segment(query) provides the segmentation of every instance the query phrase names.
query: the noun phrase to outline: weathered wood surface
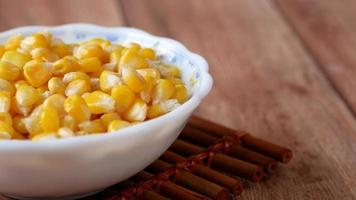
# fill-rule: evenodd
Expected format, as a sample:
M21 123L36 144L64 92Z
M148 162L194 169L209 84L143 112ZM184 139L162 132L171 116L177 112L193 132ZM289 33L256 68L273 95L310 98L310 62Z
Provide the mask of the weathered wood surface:
M27 24L57 24L82 21L106 25L126 25L141 28L155 34L171 37L183 42L187 47L207 58L211 67L210 70L215 80L213 90L196 112L200 115L232 127L249 131L258 136L290 147L294 150L295 156L291 163L281 167L277 174L260 184L248 184L242 199L356 199L356 121L351 109L354 99L352 74L356 69L352 55L356 37L352 28L353 19L356 14L350 7L356 4L350 1L343 2L294 0L288 1L257 0L253 1L237 0L203 0L185 1L175 0L163 1L159 0L83 1L30 1L10 1L0 0L0 30ZM302 10L309 10L318 22L319 28L312 28ZM342 28L332 34L325 34L323 29L328 30L329 25ZM32 5L18 8L19 3ZM335 37L336 41L328 41Z

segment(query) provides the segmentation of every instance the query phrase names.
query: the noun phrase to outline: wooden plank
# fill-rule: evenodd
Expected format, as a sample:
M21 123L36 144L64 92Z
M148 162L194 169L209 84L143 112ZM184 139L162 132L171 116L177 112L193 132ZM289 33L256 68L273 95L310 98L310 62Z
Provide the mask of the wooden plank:
M313 60L300 43L294 32L282 17L272 2L263 0L256 1L234 0L202 0L188 1L172 0L168 1L154 0L122 0L123 6L128 24L158 34L176 38L208 59L215 80L213 90L196 112L200 115L232 127L247 130L258 136L293 148L296 156L288 166L282 166L278 174L262 184L248 184L248 189L242 194L245 199L356 199L356 193L354 188L356 184L355 159L356 125L353 115L320 71Z
M77 22L91 23L108 26L116 26L124 24L121 13L118 12L119 4L114 0L105 0L105 2L98 0L62 0L58 1L38 0L33 0L29 1L25 0L13 0L9 1L5 0L0 0L0 31L20 26L29 25L55 25L67 23L79 23Z
M335 86L340 92L352 109L356 114L356 59L355 55L356 49L356 20L356 2L351 0L341 1L335 1L315 0L311 1L307 0L293 0L289 1L277 0L277 4L281 9L286 18L293 25L308 49L314 55L329 78L334 82Z

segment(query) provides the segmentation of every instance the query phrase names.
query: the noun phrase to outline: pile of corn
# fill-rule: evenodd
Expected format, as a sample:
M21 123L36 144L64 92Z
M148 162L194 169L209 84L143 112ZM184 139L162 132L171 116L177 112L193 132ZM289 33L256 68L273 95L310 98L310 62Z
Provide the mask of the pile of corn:
M180 77L180 70L175 66L162 63L152 48L142 48L139 44L131 43L125 47L118 44L112 44L106 40L97 38L76 44L66 44L62 40L55 38L48 32L32 34L26 37L19 35L10 37L5 44L0 45L0 139L18 139L45 140L62 138L115 131L146 120L157 117L171 111L188 99L188 92Z

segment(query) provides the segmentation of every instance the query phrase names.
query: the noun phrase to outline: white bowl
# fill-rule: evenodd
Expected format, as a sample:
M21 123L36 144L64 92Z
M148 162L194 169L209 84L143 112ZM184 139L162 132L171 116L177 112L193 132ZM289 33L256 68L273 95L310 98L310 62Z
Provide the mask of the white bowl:
M191 93L191 98L177 109L158 118L109 134L85 136L53 141L37 142L15 140L11 141L0 140L0 193L11 196L31 198L66 198L91 193L105 188L121 181L137 173L156 159L169 147L179 134L189 117L212 88L212 79L208 72L208 64L202 57L189 51L180 43L171 39L154 36L138 29L122 27L103 27L86 24L70 24L66 25L50 27L44 26L35 26L21 27L0 33L0 43L4 42L11 35L20 33L25 35L44 30L48 30L66 42L76 42L94 37L104 37L115 43L121 43L138 42L144 46L153 47L163 59L180 67L184 81L188 86Z

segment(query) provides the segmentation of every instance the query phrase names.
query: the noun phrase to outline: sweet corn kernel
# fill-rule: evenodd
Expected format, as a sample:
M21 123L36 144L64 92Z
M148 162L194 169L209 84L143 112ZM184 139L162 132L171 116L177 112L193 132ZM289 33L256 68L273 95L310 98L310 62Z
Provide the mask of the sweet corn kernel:
M119 64L121 57L121 51L123 50L119 49L121 50L117 50L110 53L110 63Z
M120 113L121 113L127 110L133 103L135 99L135 95L134 93L128 86L124 85L118 85L113 88L111 92L111 96L113 97L116 102L116 111Z
M65 109L64 111L64 106L63 106L66 99L64 95L60 94L54 94L45 99L43 103L43 107L50 107L56 110L59 116L62 117L66 114Z
M22 68L25 64L27 62L31 60L31 57L22 53L21 53L17 51L6 51L3 55L1 59L1 61L9 62L10 63L17 66L17 67Z
M153 100L153 104L159 103L169 99L174 93L175 91L175 87L173 83L169 80L165 79L159 79L157 82L157 83L153 90L152 98Z
M28 83L35 87L38 87L46 83L51 78L52 74L52 73L48 68L48 67L45 62L40 62L33 60L31 61L26 63L24 67L23 66L24 71L24 75Z
M120 67L121 68L125 67L130 68L139 69L148 67L148 63L144 57L140 56L136 50L134 49L128 49L122 56L119 63Z
M102 68L103 70L110 71L114 72L116 69L117 67L118 66L113 63L107 63L103 65Z
M184 85L184 83L181 79L177 78L168 78L168 80L169 80L175 85L180 85L178 84Z
M61 40L57 38L53 39L52 38L51 45L51 50L61 58L71 54L71 49L69 45L67 45Z
M14 125L13 124L13 121L11 115L7 112L0 112L0 121L2 121L9 125L10 126Z
M179 68L173 65L166 64L164 65L160 65L157 67L160 72L160 74L163 76L161 77L168 78L179 78L181 76Z
M100 76L100 86L101 90L105 91L106 92L111 92L111 91L114 86L122 84L122 81L118 74L110 71L103 71Z
M62 80L60 78L56 77L51 77L53 78L49 79L48 84L48 90L49 90L51 94L63 94L65 93L65 89L66 87Z
M13 96L15 92L15 88L9 81L2 79L0 79L0 92L7 92L11 95L9 96Z
M138 69L137 71L141 76L145 78L145 80L149 77L153 78L154 79L160 79L160 74L159 70L158 70L154 68L147 68L143 69Z
M59 129L60 123L60 119L56 109L53 108L49 106L45 107L44 107L41 115L40 118L39 122L44 132L55 132Z
M131 125L129 122L122 120L114 120L112 121L111 121L108 127L108 132L112 132L128 127Z
M14 132L13 128L8 124L2 121L0 121L0 140L3 139L11 139L12 136Z
M143 90L140 93L141 100L142 98L146 103L150 103L152 99L152 92L154 87L155 81L152 77L148 76L145 79L146 84L143 86L145 86Z
M53 62L59 59L59 56L52 51L46 48L35 48L37 49L33 49L30 53L33 59L41 61L44 61Z
M15 95L11 100L10 112L13 114L19 114L24 116L28 116L31 113L33 106L25 106L19 105L17 101Z
M30 86L26 85L22 85L17 88L17 89L15 97L16 97L16 101L17 101L19 105L24 106L30 106L35 104L40 98L40 93L34 88Z
M6 92L0 92L0 112L8 112L10 110L11 102L11 98L10 93Z
M99 91L95 91L86 96L85 99L84 99L89 108L90 112L93 114L99 114L113 112L115 108L115 100L109 95L103 92Z
M107 56L102 47L96 44L82 44L84 45L80 45L74 52L74 54L78 59L82 59L96 57L100 59L100 61L105 62L107 58Z
M0 78L9 81L13 81L17 80L18 77L20 72L20 68L13 64L5 61L0 61Z
M32 137L43 132L42 127L40 123L40 118L43 110L43 106L41 105L40 105L36 107L29 116L23 119L23 121L25 125L27 131L30 135Z
M88 73L100 71L101 69L101 61L96 57L92 57L88 58L82 59L78 61L79 65L79 67L80 71Z
M155 60L156 58L156 56L154 50L150 48L143 48L139 50L139 55L143 57L144 58L152 60Z
M89 82L84 80L78 79L73 81L68 84L65 90L65 95L68 96L77 95L75 94L80 95L86 92L90 92L91 90L91 86Z
M183 85L182 84L179 84L175 85L175 91L171 98L176 99L177 99L180 104L182 104L187 101L187 100L189 96L187 88Z
M128 44L127 47L129 49L130 49L134 50L138 52L141 48L141 45L135 42L132 42Z
M58 131L57 133L60 138L67 138L74 137L75 135L72 129L71 129L67 127L61 127Z
M77 123L76 122L74 118L70 115L65 115L63 118L62 123L61 121L61 126L64 127L66 127L74 131L75 130L76 130Z
M19 80L15 82L14 85L16 89L20 86L23 85L28 85L29 86L30 85L27 81L23 80Z
M56 133L40 133L42 134L38 134L31 138L33 139L30 140L35 141L45 141L54 140L58 139L58 137Z
M147 111L147 104L141 99L136 99L132 106L126 111L123 114L123 118L128 121L132 122L139 121L144 121L146 117Z
M118 120L121 119L119 115L116 113L106 113L108 114L104 114L100 117L102 124L106 127L108 127L110 123L114 120ZM1 121L1 117L0 119Z
M84 45L89 44L93 44L101 46L103 49L110 46L111 44L111 42L107 40L100 38L93 38L89 40L81 43L82 44Z
M75 70L79 69L79 65L78 62L75 57L71 56L66 56L62 58L53 63L53 71L54 75L63 75L69 72L75 71Z
M122 69L122 78L125 84L132 90L137 93L141 92L144 88L145 82L144 78L139 74L137 73L135 69L131 68L127 68L125 67L123 68Z
M19 34L20 35L15 35L8 38L7 42L6 42L4 47L6 51L15 50L20 47L21 42L23 39L24 38L23 35Z
M175 109L180 106L180 105L176 99L171 99L160 103L153 105L148 108L147 114L147 118L149 118L149 119L157 117L167 113Z
M86 73L77 71L75 72L71 72L67 73L64 75L62 80L64 84L67 84L75 80L84 80L88 82L90 82L90 78Z
M72 95L74 96L70 96L65 100L64 104L64 108L66 112L74 118L77 123L83 122L84 121L88 121L90 118L91 113L85 101L78 95Z
M98 120L89 121L85 121L79 124L78 126L81 131L84 131L88 133L101 133L106 132L106 129L104 125L102 124L100 119L96 119Z
M14 117L13 120L13 126L15 130L16 131L23 134L27 133L27 131L24 121L24 117L22 116L18 115Z
M21 49L25 50L26 51L30 51L36 48L48 48L49 46L49 42L45 35L41 33L37 33L33 34L24 38L21 42Z

